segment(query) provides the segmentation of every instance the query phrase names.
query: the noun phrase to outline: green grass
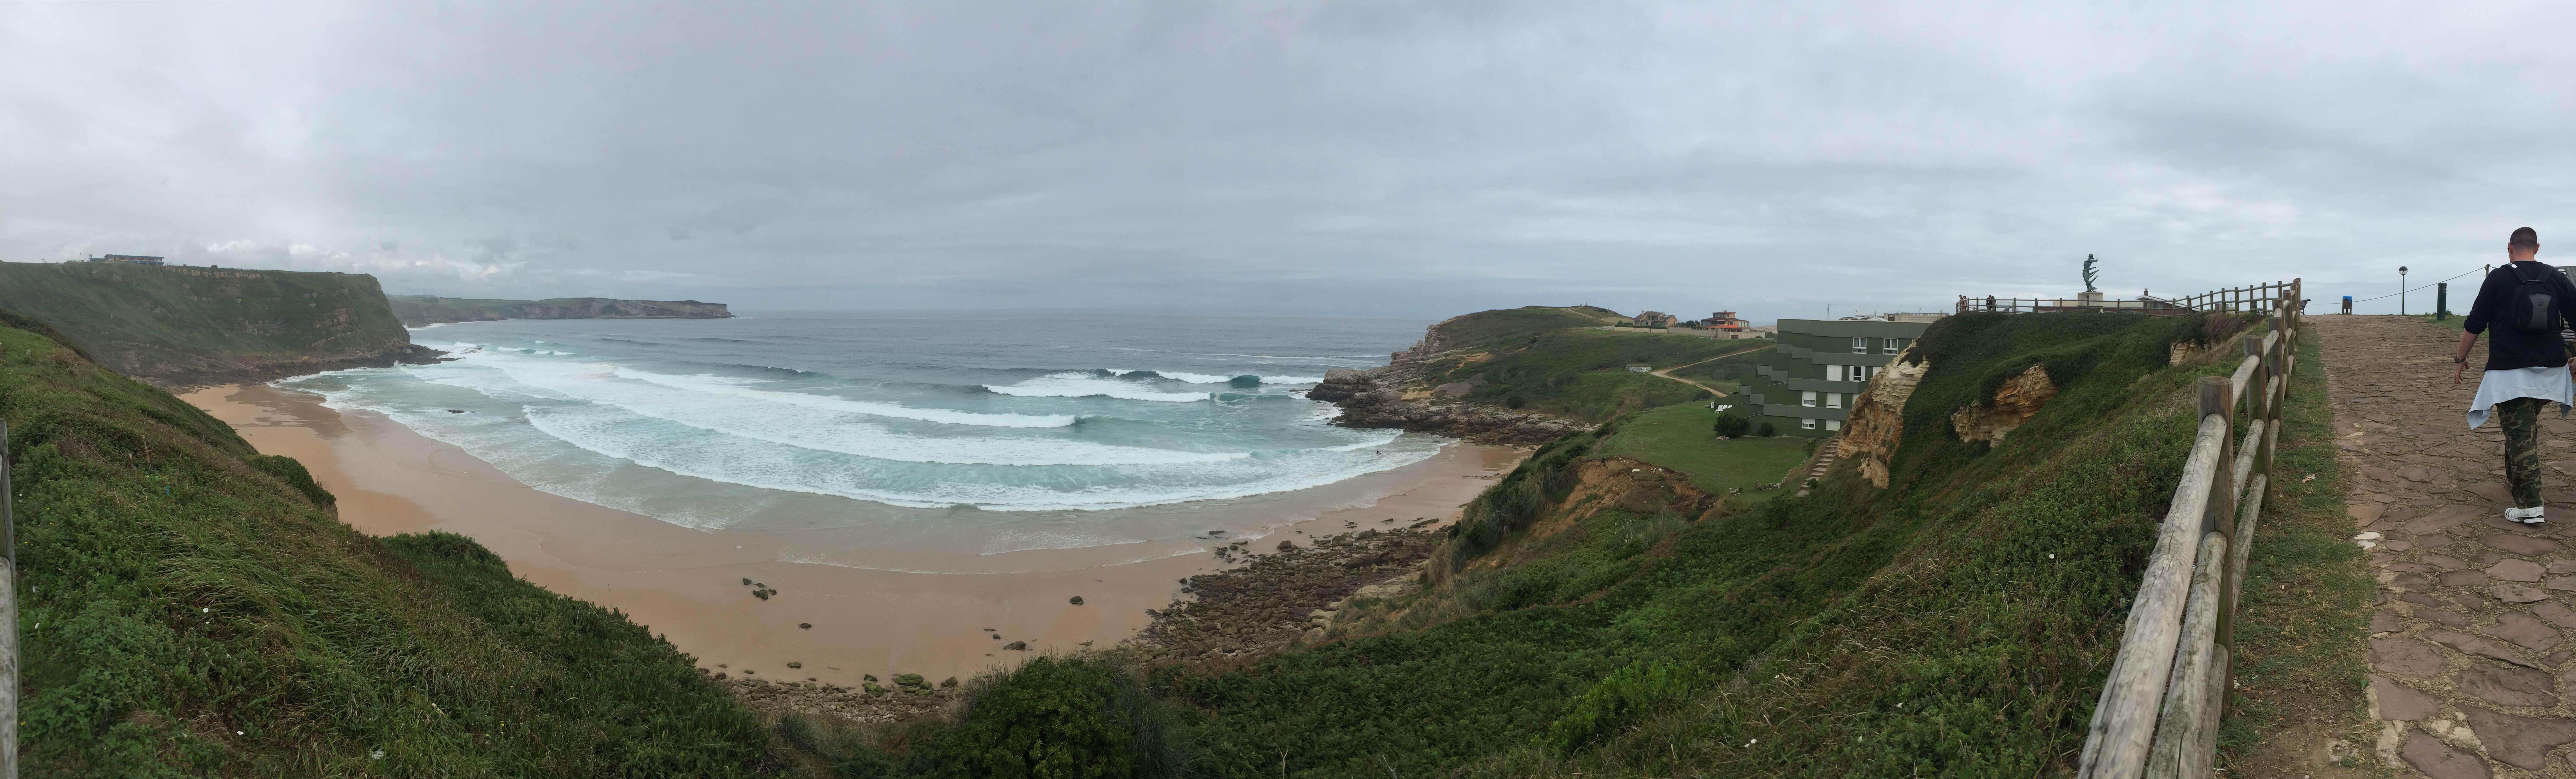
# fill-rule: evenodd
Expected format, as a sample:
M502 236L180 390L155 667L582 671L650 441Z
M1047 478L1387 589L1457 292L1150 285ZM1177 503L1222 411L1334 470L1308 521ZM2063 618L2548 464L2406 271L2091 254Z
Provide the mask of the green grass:
M223 423L159 390L96 366L28 320L0 313L0 416L8 419L22 590L24 761L29 776L743 776L767 773L770 731L673 647L612 611L551 593L513 577L499 559L464 537L438 533L378 540L334 519L329 498L292 459L259 455Z
M226 376L252 365L291 366L396 353L408 347L408 334L394 316L372 276L335 273L141 266L104 263L0 263L0 307L50 325L107 366L120 372L186 383L204 376Z
M1609 333L1590 329L1562 329L1528 334L1490 343L1486 358L1435 366L1437 383L1467 381L1477 385L1464 399L1473 402L1509 405L1597 422L1624 414L1710 397L1709 391L1671 379L1625 370L1630 363L1645 363L1660 369L1716 359L1701 370L1717 370L1720 363L1750 363L1768 342L1716 340L1692 336Z
M1693 485L1716 495L1729 489L1779 481L1807 457L1814 440L1792 436L1748 437L1718 440L1712 430L1717 415L1697 401L1649 410L1627 421L1596 449L1601 455L1630 457L1686 473ZM1747 492L1747 497L1773 494Z
M2250 552L2236 629L2235 679L2239 689L2231 695L2221 732L2221 766L2233 766L2257 754L2310 749L2311 725L2363 745L2372 739L2365 701L2368 618L2376 593L2364 552L2346 538L2353 532L2345 510L2343 475L2335 456L2332 415L2317 337L2303 338L2275 459L2263 517ZM2300 737L2296 743L2273 743L2280 736Z
M1496 309L1457 316L1434 325L1431 332L1450 349L1476 349L1519 341L1531 336L1572 328L1608 326L1632 319L1608 310L1595 307L1528 306L1514 309Z

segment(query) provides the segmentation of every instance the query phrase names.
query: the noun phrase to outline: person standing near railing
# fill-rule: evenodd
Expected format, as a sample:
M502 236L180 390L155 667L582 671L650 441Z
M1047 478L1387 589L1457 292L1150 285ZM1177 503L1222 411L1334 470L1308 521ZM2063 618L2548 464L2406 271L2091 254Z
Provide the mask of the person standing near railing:
M2576 365L2558 336L2563 323L2576 317L2576 286L2556 268L2538 262L2536 230L2524 226L2512 232L2507 246L2509 262L2489 272L2463 325L2464 330L2455 353L2455 386L2463 380L2466 359L2479 334L2496 325L2479 387L2466 418L2471 430L2481 426L2493 408L2507 439L2504 454L2508 486L2515 505L2506 510L2507 520L2534 525L2544 522L2538 443L2538 414L2548 401L2570 406L2576 387L2570 376Z

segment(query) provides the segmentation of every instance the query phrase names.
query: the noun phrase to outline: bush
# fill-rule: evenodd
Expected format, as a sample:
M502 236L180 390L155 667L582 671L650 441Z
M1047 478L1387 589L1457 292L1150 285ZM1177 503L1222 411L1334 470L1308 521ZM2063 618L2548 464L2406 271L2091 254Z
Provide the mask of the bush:
M1527 405L1527 401L1525 397L1518 394L1514 394L1506 397L1504 404L1507 408L1514 409L1521 409Z
M1717 419L1714 426L1714 431L1718 436L1733 437L1742 436L1752 428L1752 423L1743 417L1731 414L1720 414Z
M980 678L970 685L955 724L941 739L942 764L950 775L972 777L1087 778L1180 776L1183 772L1170 711L1146 692L1142 678L1115 659L1106 656L1040 657L1012 672Z
M1757 434L1762 437L1770 437L1775 435L1776 431L1774 425L1770 422L1766 421L1760 424Z

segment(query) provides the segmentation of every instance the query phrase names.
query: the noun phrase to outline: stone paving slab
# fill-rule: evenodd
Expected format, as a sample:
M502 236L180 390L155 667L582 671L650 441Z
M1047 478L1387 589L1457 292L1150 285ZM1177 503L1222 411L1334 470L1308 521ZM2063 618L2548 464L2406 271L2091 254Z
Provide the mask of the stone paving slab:
M2484 338L2473 355L2470 378L2456 388L2449 382L2458 327L2399 317L2317 315L2306 318L2320 338L2355 542L2365 547L2381 590L2371 620L2369 701L2382 730L2375 751L2397 776L2466 777L2576 777L2576 663L2576 645L2565 631L2576 628L2576 498L2566 474L2576 469L2576 423L2544 411L2544 497L2549 501L2551 523L2535 527L2506 522L2501 513L2512 504L2502 479L2502 435L2494 422L2470 431L2464 416L2475 389L2475 366L2484 360Z

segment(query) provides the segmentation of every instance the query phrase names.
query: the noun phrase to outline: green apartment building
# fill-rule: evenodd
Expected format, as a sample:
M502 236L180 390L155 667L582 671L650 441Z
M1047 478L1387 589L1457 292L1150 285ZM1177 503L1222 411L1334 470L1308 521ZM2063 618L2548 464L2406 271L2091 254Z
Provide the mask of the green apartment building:
M1826 437L1841 431L1855 397L1867 386L1867 382L1930 326L1930 321L1832 320L1779 319L1778 344L1759 357L1754 374L1739 392L1716 401L1732 407L1724 411L1750 419L1757 428L1768 421L1777 434Z

